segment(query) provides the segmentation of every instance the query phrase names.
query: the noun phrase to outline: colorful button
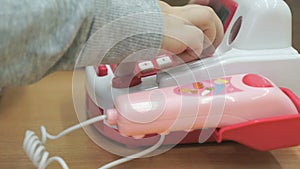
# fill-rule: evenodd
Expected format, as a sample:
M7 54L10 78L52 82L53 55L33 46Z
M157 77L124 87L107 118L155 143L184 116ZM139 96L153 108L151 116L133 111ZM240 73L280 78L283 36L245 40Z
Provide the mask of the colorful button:
M154 70L154 66L152 62L150 61L143 61L145 62L140 62L138 65L139 68L142 73L145 73L150 72Z
M211 93L212 89L213 90L215 89L211 87L212 88L207 88L200 94L203 96L205 96Z
M193 87L196 89L202 89L203 88L203 84L200 82L195 82L194 84L193 82Z
M256 74L248 74L243 77L243 83L249 86L254 87L260 88L261 86L261 88L266 87L273 87L273 86L268 80L261 76Z
M156 61L157 65L161 68L165 68L170 67L173 65L171 58L168 56L164 55L164 56L157 58Z
M103 64L97 66L98 71L97 69L97 75L100 76L106 76L108 74L108 70L106 66L107 65L101 65Z

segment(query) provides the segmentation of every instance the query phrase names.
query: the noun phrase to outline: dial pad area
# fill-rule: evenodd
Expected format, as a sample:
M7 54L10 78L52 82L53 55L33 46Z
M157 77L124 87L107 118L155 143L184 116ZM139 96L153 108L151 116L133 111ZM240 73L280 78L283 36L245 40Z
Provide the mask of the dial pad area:
M156 74L159 70L171 67L178 65L177 64L174 60L172 56L167 54L163 54L151 60L143 61L138 62L135 69L135 74L140 74L142 78L143 77L151 75Z
M142 78L145 77L157 74L158 71L178 65L176 61L174 61L173 56L167 54L163 54L156 57L150 60L148 60L138 61L134 66L133 72L132 73L128 73L128 75L124 76L123 77L114 75L112 81L112 86L115 88L124 88L136 86L142 83ZM118 65L116 64L107 65L103 64L98 64L100 65L95 66L95 70L98 77L101 78L105 78L109 73L108 74L108 70L109 68L113 72L117 69Z

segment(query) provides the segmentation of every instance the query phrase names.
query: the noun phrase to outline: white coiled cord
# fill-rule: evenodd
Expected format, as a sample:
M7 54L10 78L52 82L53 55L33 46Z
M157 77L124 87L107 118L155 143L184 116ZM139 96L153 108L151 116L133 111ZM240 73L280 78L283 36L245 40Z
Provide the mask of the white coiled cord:
M45 146L44 145L35 134L33 131L26 131L25 136L24 142L23 143L23 147L26 153L35 166L39 168L37 169L45 169L51 162L56 161L61 165L63 169L68 169L68 167L64 160L60 157L56 156L49 158L49 152L45 150Z
M78 124L71 127L63 131L57 135L55 136L49 134L44 126L41 126L41 130L42 140L41 142L34 132L29 130L25 132L25 137L23 143L23 148L25 151L27 155L33 163L39 169L45 169L51 162L56 161L61 165L63 169L70 169L62 158L57 156L51 157L49 159L49 152L47 152L44 145L46 142L47 138L54 140L59 138L75 130L80 128L94 123L103 120L107 117L104 115L101 116L98 116Z
M50 163L55 161L59 163L63 169L69 169L68 165L66 163L61 157L55 156L48 158L50 153L46 150L44 145L47 139L48 138L54 140L59 138L75 130L80 128L94 123L103 120L107 117L105 115L99 116L98 116L73 126L63 131L57 135L55 136L49 134L44 126L41 126L42 141L40 141L33 131L28 130L25 134L24 142L23 143L23 147L27 155L33 163L39 169L45 169ZM107 169L116 166L134 159L139 158L154 151L161 146L166 136L162 135L161 136L159 140L156 144L141 152L125 157L107 164L100 168L98 169Z

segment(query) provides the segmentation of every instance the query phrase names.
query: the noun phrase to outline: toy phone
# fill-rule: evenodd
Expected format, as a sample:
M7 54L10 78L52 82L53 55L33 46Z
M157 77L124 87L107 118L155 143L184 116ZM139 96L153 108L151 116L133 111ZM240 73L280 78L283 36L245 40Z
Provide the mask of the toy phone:
M132 136L136 138L142 138L148 134L164 134L176 131L186 131L207 128L220 128L254 120L276 117L280 116L297 115L298 111L289 97L267 79L261 76L254 74L245 74L241 75L235 75L188 84L180 86L174 86L133 93L119 96L115 99L114 104L115 108L107 110L107 122L111 125L116 125L121 135L128 136ZM220 110L215 113L211 106L219 107Z
M223 131L230 132L234 130L237 133L243 129L251 130L254 136L255 131L259 136L259 132L253 129L259 126L262 128L269 125L274 126L291 123L298 120L298 113L299 109L294 108L298 106L297 95L300 95L300 89L298 82L300 82L300 76L296 75L299 70L300 60L300 56L296 50L291 46L291 13L289 8L283 0L256 0L252 1L244 0L214 0L209 4L216 12L224 24L225 34L223 41L217 49L213 56L190 63L181 65L177 64L173 56L169 55L162 55L150 60L138 60L134 70L134 76L116 77L114 73L118 65L103 65L91 66L86 68L87 81L87 111L90 117L109 112L112 118L104 123L99 123L95 125L96 129L102 134L118 142L128 145L147 145L151 142L151 138L145 142L127 136L134 136L138 138L148 134L141 131L134 134L126 133L128 128L125 118L121 116L124 113L115 108L121 105L116 98L139 95L143 96L148 94L152 91L159 91L163 89L171 90L172 88L209 80L221 78L233 77L233 79L249 74L254 74L270 81L273 87L274 85L291 89L296 94L291 94L290 90L277 87L279 93L290 103L294 106L293 110L281 111L277 113L273 112L265 116L255 116L251 119L247 118L236 119L226 125L214 125L217 129L209 140L221 142L224 138L238 141L253 148L264 150L268 150L298 144L300 143L299 138L295 138L294 133L298 126L289 127L284 131L290 133L290 137L294 137L292 144L285 140L279 141L272 144L262 144L260 141L253 145L248 142L242 142L241 139L252 140L242 133L236 134L227 137ZM189 124L192 130L182 142L183 143L193 143L198 142L197 138L201 132L201 126L194 127ZM175 130L165 131L170 133L167 137L181 131ZM114 120L116 116L123 118L119 123ZM271 133L260 134L262 139L269 139L263 136ZM295 118L285 118L290 115L295 116ZM242 94L244 92L236 92L234 95ZM262 115L263 113L257 110L258 114ZM119 126L122 131L118 131L117 126ZM158 130L154 132L159 133L164 132ZM170 96L168 99L176 98ZM112 126L107 123L116 124ZM204 93L210 92L207 89ZM142 100L144 97L137 97ZM261 88L255 88L257 91ZM270 131L265 128L264 131ZM262 122L258 125L258 121ZM272 113L276 114L274 117Z
M137 60L133 69L133 73L125 76L116 76L115 71L121 65L94 65L86 68L86 109L89 119L77 125L73 126L54 136L48 133L45 127L41 126L42 138L41 142L33 131L26 132L23 144L24 150L37 167L44 168L55 160L65 169L69 168L62 158L56 156L48 158L49 152L45 150L46 139L56 139L76 129L93 124L99 137L103 135L113 141L129 146L152 146L138 153L120 159L107 164L100 168L110 168L133 159L141 157L154 151L162 144L177 144L178 137L181 144L198 143L214 141L219 143L225 140L232 140L258 150L271 150L300 145L300 100L296 95L300 95L299 76L300 55L291 45L291 15L288 5L282 0L212 0L209 5L214 9L224 24L225 37L213 56L187 64L178 64L172 55L162 55L150 60ZM212 131L208 137L203 140L202 134L207 131ZM276 85L293 89L281 88ZM156 139L159 134L159 140Z

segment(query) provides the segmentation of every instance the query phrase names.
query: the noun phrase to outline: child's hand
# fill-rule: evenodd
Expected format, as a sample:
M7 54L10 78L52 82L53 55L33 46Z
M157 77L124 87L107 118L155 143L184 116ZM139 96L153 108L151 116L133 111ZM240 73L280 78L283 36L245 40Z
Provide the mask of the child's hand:
M212 44L215 48L219 45L222 40L224 34L223 30L223 26L221 22L215 13L212 9L206 6L196 5L188 5L180 7L170 7L167 3L159 1L163 13L165 26L163 42L162 49L169 51L179 56L186 62L198 59L203 50L204 49L210 47Z

